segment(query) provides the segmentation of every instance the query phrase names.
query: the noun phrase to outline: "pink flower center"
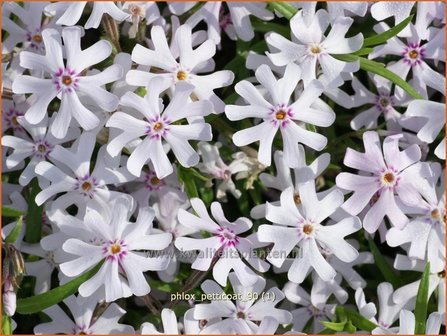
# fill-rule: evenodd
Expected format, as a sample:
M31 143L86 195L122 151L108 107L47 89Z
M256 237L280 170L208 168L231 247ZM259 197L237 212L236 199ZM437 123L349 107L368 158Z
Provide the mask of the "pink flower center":
M281 110L277 112L276 112L275 116L277 120L283 120L286 116L286 112L285 112Z
M157 191L161 189L165 184L163 180L158 178L155 173L156 172L150 171L146 173L145 173L144 177L145 187L147 189L150 191L157 190Z
M47 158L53 147L51 144L44 140L40 140L36 141L34 149L34 154L39 157L43 159Z
M382 187L384 187L393 188L397 186L400 180L400 178L395 169L386 169L388 170L383 170L380 175L380 183Z
M270 116L270 122L272 122L275 127L284 127L291 121L290 119L293 115L292 109L285 104L280 104L274 108L272 108L269 114Z
M79 178L75 186L75 189L79 191L82 195L91 198L93 198L96 192L97 187L98 183L95 177L91 177L87 174L85 177Z
M147 126L146 134L152 138L159 139L162 137L166 135L169 130L169 127L170 121L165 118L166 117L160 116L158 116L153 119L149 120L149 124Z
M425 48L421 46L417 43L411 43L405 47L403 52L401 54L404 60L404 62L408 64L413 66L421 64L425 56Z
M235 246L239 243L239 239L233 230L225 227L220 227L217 231L216 236L220 237L220 242L226 247L233 247Z
M128 250L127 245L123 240L119 239L113 241L109 241L103 244L102 250L103 254L106 258L107 261L121 261L127 254Z
M62 93L71 93L78 87L79 77L75 70L67 67L66 69L60 68L53 76L53 82L56 87L57 91L62 91Z
M159 131L162 129L163 129L163 124L160 122L156 122L153 126L153 130L158 132Z

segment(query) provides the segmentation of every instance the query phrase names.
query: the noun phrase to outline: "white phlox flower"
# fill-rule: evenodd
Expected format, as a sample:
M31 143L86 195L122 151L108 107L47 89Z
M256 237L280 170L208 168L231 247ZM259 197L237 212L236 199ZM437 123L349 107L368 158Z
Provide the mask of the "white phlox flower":
M348 217L333 225L321 225L323 221L339 208L343 201L343 194L338 190L333 190L320 201L317 197L313 181L299 185L299 191L302 206L298 209L294 200L294 191L291 186L281 193L281 206L275 206L267 203L266 218L271 221L274 225L261 225L258 230L259 240L263 242L273 242L274 245L266 259L275 266L280 267L294 247L298 245L300 249L300 255L296 257L288 272L288 279L297 283L302 283L312 267L324 281L332 280L336 275L336 271L323 256L319 247L328 247L336 257L345 262L353 262L359 255L357 250L343 239L344 237L357 231L361 228L361 223L358 217Z
M247 237L242 237L241 234L249 230L253 224L248 218L241 217L232 222L228 221L223 212L221 204L217 202L211 203L211 211L215 220L211 219L203 202L197 198L193 198L189 200L197 216L190 213L183 209L179 209L178 216L179 222L183 225L189 228L208 232L211 236L203 239L184 237L178 237L175 241L175 246L181 251L201 250L198 255L192 266L193 269L204 271L210 268L213 260L217 259L213 268L213 277L220 285L225 286L229 272L233 270L241 283L245 286L250 286L257 281L258 275L251 269L253 268L260 272L264 272L268 270L269 266L266 262L255 255L254 250L255 248L266 246L258 241L256 233L251 234ZM245 260L251 267L247 266Z
M402 230L396 228L392 228L387 232L386 239L388 244L392 247L409 244L408 253L409 258L416 258L429 261L433 269L441 269L445 263L445 215L446 211L445 204L445 172L438 163L432 163L431 168L433 172L433 179L429 182L418 186L422 196L412 206L410 212L414 214L410 220L409 224Z
M104 286L106 302L111 302L122 297L126 297L132 295L143 296L149 293L151 289L144 276L144 272L151 270L162 270L167 267L169 256L161 255L153 257L149 253L143 254L141 250L157 251L166 248L172 240L172 235L168 233L157 233L152 227L152 221L154 217L154 211L148 207L140 209L135 223L128 222L133 210L128 199L124 197L117 197L109 211L98 212L92 208L88 209L82 221L72 216L65 216L65 230L76 230L76 226L83 226L91 232L88 240L76 238L68 239L63 245L63 250L75 256L72 260L60 264L60 271L70 277L78 276L103 261L102 265L97 273L78 288L81 296L88 297Z
M138 64L160 69L156 72L151 72L139 70L130 70L127 74L127 82L132 85L141 86L146 86L151 78L156 77L162 79L159 83L161 93L169 88L177 89L177 84L184 82L190 83L193 87L191 94L198 100L209 100L213 105L214 109L210 109L209 112L220 113L224 111L225 104L214 92L215 89L227 86L233 82L234 74L228 70L224 70L213 72L209 74L201 74L204 72L209 72L214 69L203 69L203 67L214 55L216 51L216 47L213 41L207 40L193 50L192 45L192 35L191 28L187 25L182 25L175 32L172 38L176 46L178 53L178 57L170 48L168 44L166 35L161 26L153 26L151 30L151 37L154 48L149 49L139 44L136 45L132 52L132 60Z
M106 126L120 129L124 131L110 141L107 146L108 153L114 157L121 153L122 148L135 139L144 138L135 148L127 161L127 167L130 173L138 177L141 173L144 163L151 162L154 168L157 178L161 179L173 173L173 167L167 156L163 147L163 140L167 142L181 165L185 167L195 166L199 161L199 155L189 143L189 140L197 140L208 141L212 140L211 126L202 120L191 124L181 124L175 123L190 116L206 116L212 112L212 104L207 100L188 102L188 98L195 87L187 83L179 83L169 104L165 108L160 100L160 95L163 90L161 78L154 78L148 84L148 92L143 98L131 92L127 92L121 99L120 104L136 110L145 118L140 119L121 111L114 113L107 122Z
M79 212L83 212L88 202L93 206L100 208L121 193L108 189L107 185L122 183L133 179L132 175L128 173L125 167L119 167L119 157L113 158L108 155L105 146L102 146L98 152L95 167L91 170L90 166L96 138L96 134L92 132L84 132L76 141L70 150L59 145L53 148L49 156L50 159L53 163L46 161L42 161L37 164L35 168L36 174L48 180L51 184L38 193L35 200L39 206L55 195L60 195L51 206L55 209L65 209L72 204L76 204Z
M348 17L340 16L331 24L331 29L326 37L324 34L330 24L330 20L328 12L323 9L319 9L315 14L310 24L306 24L303 14L303 11L299 11L290 21L290 26L292 33L292 42L278 33L271 33L266 36L266 41L269 46L274 47L267 55L275 65L280 66L295 62L301 66L303 72L301 77L306 85L317 77L317 66L321 67L322 73L327 76L329 82L335 79L343 72L354 72L358 70L359 66L358 62L346 62L338 60L332 55L343 54L350 54L360 49L363 43L363 36L361 33L349 38L344 37L353 23L353 19Z
M257 280L252 286L243 286L239 280L235 273L230 273L229 277L234 294L236 299L229 298L225 298L223 289L215 282L211 280L207 280L202 283L201 287L205 294L210 295L211 304L197 304L194 308L194 318L197 320L205 320L209 321L216 318L222 318L222 320L213 323L209 323L202 329L201 333L206 334L250 334L257 333L259 326L254 322L261 321L266 317L270 316L280 323L290 323L292 317L290 312L274 307L286 297L283 292L276 287L271 288L264 292L264 297L270 297L269 301L261 298L266 282L262 277L257 276Z
M17 122L27 133L20 132L16 136L4 135L2 138L2 145L14 149L6 158L6 164L8 168L13 168L29 157L31 159L22 172L19 178L19 183L25 187L36 176L35 169L36 165L40 162L49 160L49 155L55 146L69 142L79 136L79 129L73 128L68 130L66 135L61 139L56 138L48 131L48 127L55 118L48 119L45 115L40 124L32 125L26 121L23 116L17 117ZM44 181L39 181L42 186Z
M2 53L4 54L12 52L15 47L20 43L23 50L32 50L42 54L45 49L41 32L46 28L55 27L54 23L45 21L42 17L44 7L50 3L48 2L24 2L23 7L15 2L5 2L2 7L3 16L2 17L2 29L8 32L8 36L2 43ZM11 19L9 14L14 14L19 20L18 22Z
M269 100L265 99L254 85L245 80L238 83L235 87L236 92L247 101L249 105L227 105L225 109L226 116L231 120L239 120L247 118L261 118L262 122L252 127L238 131L233 136L233 142L238 146L243 146L258 141L260 141L258 159L262 164L269 166L271 162L272 143L277 132L280 131L283 139L283 146L284 158L289 167L295 168L300 166L300 155L298 143L302 143L316 150L321 150L327 145L327 139L322 134L305 130L304 123L325 127L331 126L335 119L335 115L333 111L311 108L312 103L322 94L323 85L317 80L312 81L295 101L289 102L301 76L302 71L297 65L289 64L286 69L283 77L277 80L268 66L263 65L258 68L255 74L257 79L262 86L268 90Z
M66 134L73 117L84 130L91 130L99 125L99 118L82 103L79 95L87 95L102 109L109 112L114 111L118 104L118 98L101 87L121 77L123 68L116 64L95 75L89 76L84 76L83 71L107 58L112 52L111 44L105 40L101 40L85 50L81 50L80 41L84 31L79 27L69 27L62 30L62 37L65 45L62 45L59 32L53 29L46 29L42 32L42 36L46 51L45 56L26 51L20 52L20 65L29 70L43 70L46 74L46 78L40 78L27 75L18 76L15 80L12 87L14 93L26 94L31 93L36 99L25 113L25 119L31 124L36 124L42 121L47 113L48 106L56 96L60 101L60 106L56 116L50 127L51 133L57 138L63 138ZM65 64L63 57L64 53L66 58Z
M328 153L324 153L316 158L311 164L307 165L305 151L302 145L298 144L300 156L300 163L298 167L293 169L293 178L291 172L291 171L284 159L284 153L281 151L275 151L274 155L274 159L277 175L275 176L265 173L261 173L259 177L264 186L271 189L277 190L281 192L289 187L293 187L295 191L294 198L296 204L299 205L301 201L300 200L298 188L299 184L314 180L326 169L330 162L330 156ZM266 204L260 204L251 209L250 216L256 219L265 218L265 214ZM279 205L279 201L269 202L274 205Z

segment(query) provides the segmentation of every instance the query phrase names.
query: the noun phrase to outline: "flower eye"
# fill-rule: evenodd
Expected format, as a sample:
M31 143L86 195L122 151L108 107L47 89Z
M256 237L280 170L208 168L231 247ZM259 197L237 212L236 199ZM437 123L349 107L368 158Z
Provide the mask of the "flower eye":
M275 116L276 116L276 119L281 120L282 120L286 117L286 113L283 111L281 110L277 112Z
M187 73L183 71L178 71L177 75L177 79L181 81L185 80L187 76Z

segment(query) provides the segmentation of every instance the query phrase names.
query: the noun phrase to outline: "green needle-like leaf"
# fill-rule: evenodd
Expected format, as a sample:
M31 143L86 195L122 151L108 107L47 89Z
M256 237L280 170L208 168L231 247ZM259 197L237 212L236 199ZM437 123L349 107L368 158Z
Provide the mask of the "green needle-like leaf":
M370 249L373 255L376 264L386 281L392 284L395 289L401 286L401 282L397 275L395 274L394 270L390 264L386 260L383 255L378 248L374 241L370 238L368 241Z
M287 19L289 20L297 13L298 9L286 2L274 1L270 1L272 2L268 2L268 6L273 10L276 11L281 14Z
M177 174L179 179L183 184L185 191L189 198L192 198L199 197L198 191L194 180L193 175L190 171L190 169L182 167L183 166L178 165L177 168Z
M22 228L23 220L23 216L20 216L15 225L13 229L5 239L5 242L8 243L13 243L17 240Z
M411 15L406 19L401 22L397 25L382 33L371 37L367 38L364 39L363 48L367 47L368 46L373 46L378 45L384 43L391 38L395 36L405 28L411 21L414 15Z
M416 298L416 304L414 313L415 313L415 335L421 334L425 334L426 326L427 313L428 301L429 297L428 296L429 281L430 271L430 263L427 263L423 272L421 282L420 282Z
M350 54L345 54L341 55L331 55L339 60L347 62L353 62L358 60L360 64L360 68L365 71L373 73L383 77L389 80L407 92L411 96L416 99L424 99L414 88L403 79L399 76L393 72L385 68L382 63L376 62L356 55Z
M353 310L347 309L343 307L340 306L336 308L338 315L342 314L346 315L348 320L352 323L347 325L348 329L353 329L353 325L354 326L359 329L362 330L370 332L378 326L374 323L370 321L363 316L357 312Z
M334 322L324 321L320 321L321 324L327 328L338 332L343 331L345 326L346 322Z
M4 217L19 217L24 215L25 213L22 211L5 206L2 206L2 211L1 215Z
M65 284L55 288L47 292L37 295L30 297L17 300L17 306L16 311L21 314L30 314L37 313L54 305L62 301L69 296L75 293L78 289L81 284L88 280L96 274L102 265L103 261L89 271L72 280Z
M41 190L38 184L37 178L34 178L30 184L30 191L28 201L28 212L26 218L26 224L25 241L29 243L37 243L41 240L42 222L42 216L43 206L38 206L35 201L36 196Z

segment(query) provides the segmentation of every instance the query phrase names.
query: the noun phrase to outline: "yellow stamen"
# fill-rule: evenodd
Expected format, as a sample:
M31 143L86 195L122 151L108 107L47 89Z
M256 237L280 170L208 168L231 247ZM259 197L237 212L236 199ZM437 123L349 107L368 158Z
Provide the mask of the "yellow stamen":
M82 187L83 190L87 192L91 189L92 186L90 182L84 182L81 187Z
M187 73L183 71L178 71L177 75L177 79L182 81L186 79L187 75Z
M150 183L153 185L158 185L161 181L161 180L154 176L154 178L153 176L150 180Z
M62 77L62 81L64 85L70 85L72 82L72 78L69 76L66 75Z
M440 217L440 213L438 209L435 209L431 211L431 217L435 219L438 219Z
M303 231L304 233L308 235L311 233L312 233L313 229L312 225L308 224L306 224L305 226L304 224Z
M394 175L391 173L387 173L383 176L383 180L387 183L389 183L389 184L394 182Z
M161 130L163 128L163 124L160 122L156 122L153 127L154 130L157 131Z
M319 54L321 51L320 47L318 46L312 46L310 49L311 53L315 54Z
M276 116L276 119L281 120L282 120L286 117L286 113L283 111L281 110L277 112L275 116Z
M416 59L418 56L418 52L415 50L411 50L409 53L409 57L412 59Z
M32 39L34 42L41 43L42 41L43 40L41 35L36 34L36 35L33 36Z
M117 253L121 252L121 248L120 245L116 244L113 244L111 247L111 251L113 254L117 254Z

